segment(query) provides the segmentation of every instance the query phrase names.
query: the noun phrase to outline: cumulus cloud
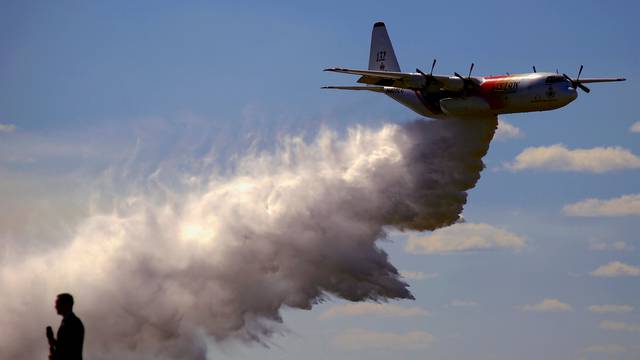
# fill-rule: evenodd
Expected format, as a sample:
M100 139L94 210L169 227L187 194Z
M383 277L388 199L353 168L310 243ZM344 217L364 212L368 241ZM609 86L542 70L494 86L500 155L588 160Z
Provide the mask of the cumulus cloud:
M617 241L609 243L605 242L590 242L589 246L589 250L596 251L633 251L635 247L623 241Z
M349 350L374 349L401 350L418 350L427 348L433 343L434 339L433 335L427 332L421 331L415 331L404 333L382 332L373 331L361 329L353 329L345 332L334 338L333 342L335 346Z
M437 230L426 236L421 236L411 235L408 240L405 249L407 252L415 254L442 254L488 250L509 249L517 251L521 250L524 246L525 242L523 238L517 235L507 231L487 224L479 223L459 223L449 227Z
M562 144L558 144L550 146L532 147L527 148L520 153L513 162L506 166L509 170L518 171L530 169L561 171L568 171L598 173L603 173L611 171L640 168L640 158L635 155L628 150L617 146L611 147L598 147L590 149L576 149L572 150L568 149Z
M330 308L321 314L319 318L323 320L338 317L347 317L369 315L384 317L413 317L428 316L429 312L423 308L417 307L407 307L394 304L382 303L349 303L351 304L337 305Z
M86 345L88 359L205 359L210 340L237 339L241 341L264 343L282 330L282 308L309 309L330 295L351 301L382 301L414 297L377 241L386 239L386 229L421 231L433 230L456 223L466 201L468 189L474 187L484 166L481 159L487 152L497 121L475 119L471 121L418 121L401 125L386 125L378 129L352 128L344 136L325 129L309 142L298 136L284 137L275 149L234 158L228 171L212 171L205 165L185 174L183 162L170 158L149 175L138 178L138 172L123 171L124 188L111 192L109 188L96 190L95 197L105 199L99 207L89 206L86 217L77 222L66 241L20 259L2 257L0 263L0 290L11 295L0 297L0 328L12 330L0 336L0 347L5 357L18 360L46 357L46 348L31 346L41 340L42 324L59 322L50 305L56 294L67 290L76 296L78 312L91 333ZM406 334L351 332L346 339L407 347L422 347L433 339L429 333L415 332Z
M592 198L588 199L564 206L563 209L564 214L569 216L584 217L596 217L600 216L609 217L636 215L640 215L640 194L631 194L607 200L604 200Z
M536 312L560 312L571 311L572 309L571 305L562 302L557 299L546 298L539 303L535 304L519 306L518 308L523 311Z
M16 126L12 124L4 124L0 123L0 133L10 133L15 131L16 130Z
M612 277L635 276L640 276L640 267L626 264L618 261L614 261L599 267L591 273L592 276L599 277Z
M639 121L637 122L636 122L630 126L629 131L633 133L640 133L640 121Z
M400 274L403 278L413 280L420 280L433 279L439 277L439 273L427 273L415 271L400 271Z
M617 322L605 320L600 323L600 328L602 329L615 331L632 332L640 332L640 324L629 323L623 322Z
M589 311L597 313L620 313L629 312L633 311L633 307L630 305L593 305L588 307Z
M508 122L504 120L500 119L498 122L498 127L496 131L495 136L496 140L506 140L511 139L520 138L524 136L524 132L519 128Z
M597 353L607 353L611 354L616 353L626 352L626 348L624 346L616 344L607 344L603 345L596 345L590 346L586 348L585 349L586 352Z

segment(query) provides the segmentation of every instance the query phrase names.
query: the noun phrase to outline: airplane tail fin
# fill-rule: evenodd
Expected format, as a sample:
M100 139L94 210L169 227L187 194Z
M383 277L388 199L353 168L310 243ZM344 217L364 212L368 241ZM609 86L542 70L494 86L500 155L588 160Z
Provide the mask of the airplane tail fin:
M371 43L369 65L369 70L375 70L401 72L401 71L394 52L391 41L389 37L384 22L378 22L373 25Z

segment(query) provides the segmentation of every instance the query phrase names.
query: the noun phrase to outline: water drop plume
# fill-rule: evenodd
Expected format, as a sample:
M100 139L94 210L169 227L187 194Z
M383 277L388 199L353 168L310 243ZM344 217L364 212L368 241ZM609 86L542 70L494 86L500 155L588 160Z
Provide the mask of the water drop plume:
M166 185L113 194L109 208L92 211L77 227L66 244L18 259L3 257L0 263L0 348L5 358L18 359L45 358L44 326L59 324L51 306L57 292L71 292L76 298L76 311L87 327L85 357L93 359L205 359L212 340L239 339L243 341L268 343L273 334L283 331L281 312L283 308L309 309L330 295L353 301L400 299L412 299L412 294L377 242L385 238L387 229L433 230L456 222L467 199L467 191L477 183L497 121L493 119L417 121L401 125L387 124L375 130L357 126L340 135L325 128L310 142L298 137L284 138L275 151L251 153L238 160L232 172L183 175L176 169L175 176L189 186L179 192Z

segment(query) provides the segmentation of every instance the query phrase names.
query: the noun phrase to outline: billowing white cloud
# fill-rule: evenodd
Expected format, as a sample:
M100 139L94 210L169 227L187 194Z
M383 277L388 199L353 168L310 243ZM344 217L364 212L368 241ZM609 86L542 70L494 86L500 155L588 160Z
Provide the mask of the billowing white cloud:
M631 312L634 308L630 305L593 305L588 307L589 311L597 313L618 313Z
M498 119L498 127L495 134L495 140L505 140L519 138L523 137L524 135L523 131L519 128L508 122L504 120Z
M16 127L15 125L11 124L4 124L0 123L0 133L10 133L15 131Z
M361 329L351 329L339 335L333 340L333 344L338 347L349 350L374 349L403 350L418 350L427 348L433 343L434 339L433 335L427 332L421 331L415 331L404 333L382 332L373 331Z
M600 323L600 329L617 331L632 332L640 332L640 324L629 323L623 322L618 322L605 320Z
M631 127L629 129L630 132L635 133L640 133L640 121L638 121L631 125Z
M599 267L591 273L592 276L599 277L611 277L634 276L640 276L640 267L626 264L618 261L614 261Z
M337 305L330 308L321 314L319 318L323 320L338 317L345 317L369 315L384 317L409 317L428 316L429 312L426 310L419 307L406 307L394 304L382 303L350 303L342 305Z
M610 217L617 216L640 215L640 194L628 194L620 197L607 200L603 200L592 198L588 199L564 206L563 209L564 214L569 216L590 217L605 216Z
M447 306L454 307L474 307L478 305L478 303L474 301L466 300L455 299L450 301L447 305Z
M572 309L571 305L562 302L557 299L546 298L539 303L535 304L519 306L519 310L534 312L560 312L571 311Z
M589 250L596 251L633 251L635 247L623 241L617 241L609 243L605 242L591 242L589 245Z
M600 173L619 170L640 168L640 158L635 155L628 150L617 146L609 147L598 147L590 149L576 149L572 150L568 149L562 144L556 144L551 146L531 147L527 148L520 153L512 163L505 165L509 169L515 171L530 169Z
M400 274L403 278L413 280L422 280L431 279L439 277L439 273L427 273L416 271L400 271Z
M486 250L509 249L517 251L521 250L524 246L525 241L522 237L502 229L483 223L459 223L448 227L436 230L429 235L423 236L410 235L405 248L407 252L415 254L442 254Z
M626 348L624 346L616 344L606 344L604 345L596 345L590 346L586 348L585 349L586 352L599 353L609 353L609 354L625 352Z

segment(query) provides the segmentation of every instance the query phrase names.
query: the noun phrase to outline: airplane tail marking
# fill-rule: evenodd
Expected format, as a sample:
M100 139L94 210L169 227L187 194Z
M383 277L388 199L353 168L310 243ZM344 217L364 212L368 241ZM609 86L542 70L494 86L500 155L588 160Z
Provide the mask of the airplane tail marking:
M401 71L394 52L391 41L389 37L384 22L376 22L373 27L371 41L369 65L369 70L390 71L397 72Z

